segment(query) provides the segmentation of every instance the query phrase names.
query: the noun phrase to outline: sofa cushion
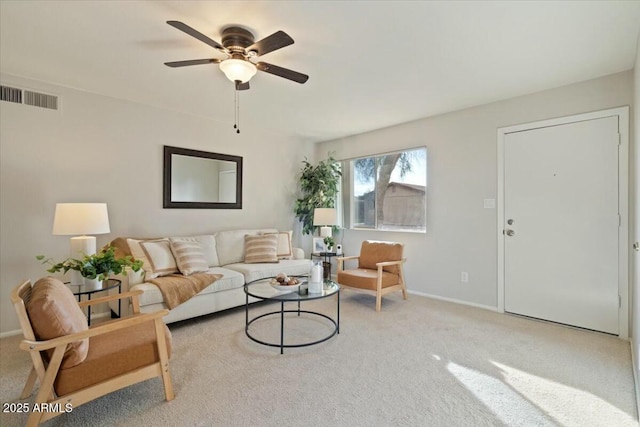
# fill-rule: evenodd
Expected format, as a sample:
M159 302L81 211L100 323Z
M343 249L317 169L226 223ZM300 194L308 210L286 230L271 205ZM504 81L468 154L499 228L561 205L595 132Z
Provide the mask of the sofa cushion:
M52 277L39 279L33 286L30 300L26 303L26 308L35 336L40 340L47 340L87 330L88 326L87 320L83 312L80 308L72 291L59 280ZM87 356L89 348L89 338L68 345L63 358L61 366L63 369L72 367L83 362ZM53 349L47 351L50 358L53 354Z
M215 274L221 274L224 276L217 280L197 295L202 295L232 289L241 288L244 284L244 277L241 273L222 267L215 267L207 269L206 273ZM131 290L141 290L144 292L139 297L140 306L147 306L153 304L158 304L163 303L163 297L159 288L155 285L151 283L146 282L132 287Z
M176 261L179 270L182 274L187 276L196 273L208 271L208 264L201 246L199 242L180 239L176 239L170 238L170 247Z
M225 266L227 268L241 273L247 283L264 278L270 277L274 277L279 273L284 273L288 275L306 275L309 273L311 266L311 260L307 259L299 259L297 260L282 260L278 263L260 263L256 264L238 263Z
M245 235L256 235L262 233L275 233L279 230L273 229L243 229L241 230L234 230L217 232L215 235L216 247L220 266L224 266L228 264L243 262L245 253L244 244L245 246Z
M146 278L153 278L179 272L174 256L171 251L169 239L148 240L148 241L132 239L126 239L133 255L134 259L143 261L143 266Z
M278 263L277 249L278 238L276 234L265 234L263 235L258 235L254 236L250 235L245 235L245 251L244 262L249 264L254 263Z

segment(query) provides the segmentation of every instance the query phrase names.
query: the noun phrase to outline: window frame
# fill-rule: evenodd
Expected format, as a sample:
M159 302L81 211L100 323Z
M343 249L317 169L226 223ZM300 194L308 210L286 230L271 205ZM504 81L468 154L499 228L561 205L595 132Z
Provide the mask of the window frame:
M386 152L359 156L342 160L341 166L343 173L342 179L343 183L342 187L343 191L342 203L339 204L344 212L345 224L346 228L352 230L386 232L392 232L411 233L426 234L427 230L427 200L428 178L428 151L426 146L416 146L414 147ZM425 192L423 210L424 208L424 228L379 228L377 222L377 215L375 215L374 227L359 226L355 220L356 213L355 204L355 194L354 190L355 182L355 162L360 159L371 158L375 158L376 170L378 166L378 159L385 156L419 150L423 150L425 161ZM374 182L374 195L377 191L377 182Z

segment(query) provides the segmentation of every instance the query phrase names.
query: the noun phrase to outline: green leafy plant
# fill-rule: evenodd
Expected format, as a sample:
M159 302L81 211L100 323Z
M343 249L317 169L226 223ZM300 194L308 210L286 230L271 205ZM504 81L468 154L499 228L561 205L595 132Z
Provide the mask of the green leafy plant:
M304 165L301 171L300 186L302 197L296 200L294 212L303 225L303 234L313 234L314 230L313 221L314 208L334 208L339 190L339 185L341 174L340 165L329 152L328 158L320 162L315 166L308 162L306 158L302 163Z
M330 236L328 236L324 238L324 242L326 246L327 250L334 247L335 243L334 239Z
M122 273L128 267L137 272L142 268L142 261L133 259L130 255L123 258L115 258L115 248L110 246L93 255L85 255L82 259L68 258L61 262L56 263L51 258L47 258L43 255L36 256L37 260L42 261L42 264L48 264L52 266L45 271L52 273L61 272L66 273L70 270L79 271L82 276L89 279L97 279L101 281L106 279L111 275L116 275Z

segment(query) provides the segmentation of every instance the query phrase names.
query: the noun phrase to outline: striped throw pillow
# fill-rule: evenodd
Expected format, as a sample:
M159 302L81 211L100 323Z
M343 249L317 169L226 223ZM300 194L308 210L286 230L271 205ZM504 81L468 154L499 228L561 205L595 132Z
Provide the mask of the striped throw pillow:
M244 263L279 263L277 255L278 237L276 234L267 234L265 235L245 235L245 254Z
M195 273L208 271L208 264L201 246L199 242L193 241L179 240L170 239L171 250L175 258L178 268L183 275L190 275Z
M291 240L292 236L292 231L281 231L277 233L263 233L266 234L273 234L278 236L277 245L277 258L281 260L293 259L292 248L292 244Z
M142 261L145 272L145 279L149 279L176 273L179 271L170 248L170 243L168 239L146 240L126 239L134 259Z

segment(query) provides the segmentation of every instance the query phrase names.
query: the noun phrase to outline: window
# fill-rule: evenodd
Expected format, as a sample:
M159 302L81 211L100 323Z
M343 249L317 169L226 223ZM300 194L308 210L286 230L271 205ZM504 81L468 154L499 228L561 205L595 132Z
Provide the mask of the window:
M397 230L426 232L426 194L427 178L426 147L374 156L349 160L350 186L351 228L359 228L385 230Z

